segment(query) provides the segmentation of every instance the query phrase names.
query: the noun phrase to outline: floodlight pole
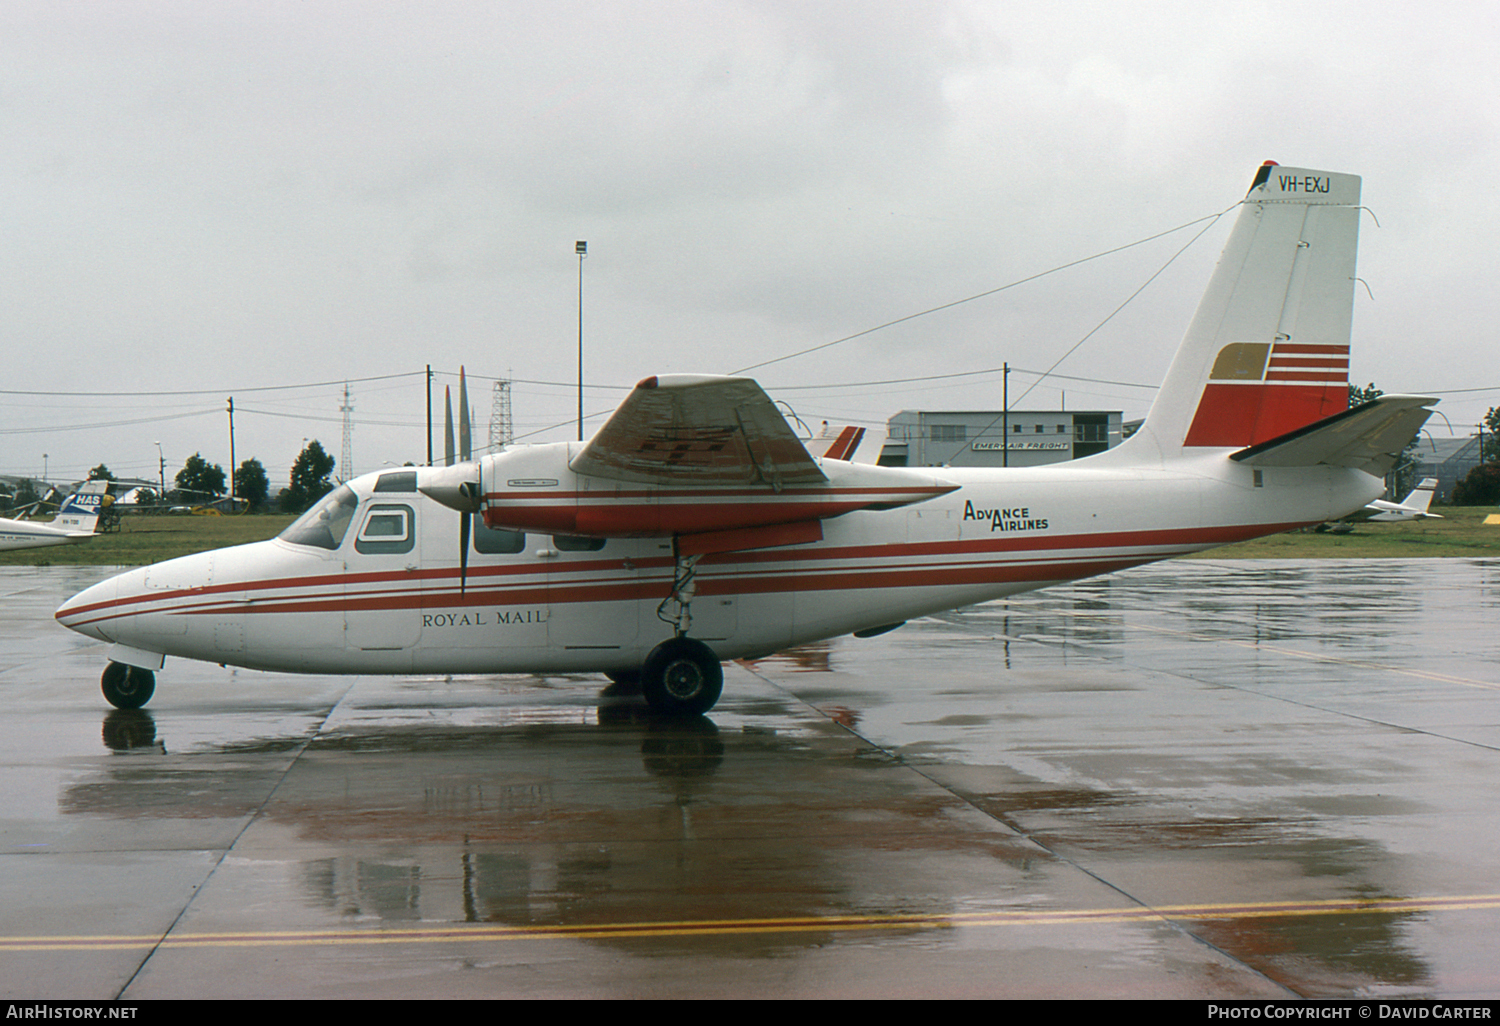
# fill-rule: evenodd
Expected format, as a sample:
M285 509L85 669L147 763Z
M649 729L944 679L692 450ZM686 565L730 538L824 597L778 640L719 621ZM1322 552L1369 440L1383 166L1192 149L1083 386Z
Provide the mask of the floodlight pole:
M1003 365L1002 384L1002 427L1004 435L1004 443L1002 448L1003 458L1002 465L1007 468L1009 464L1008 453L1009 453L1010 433L1008 415L1009 411L1008 396L1008 378L1009 370L1007 361Z
M233 416L234 410L233 399L231 395L228 399L228 406L227 410L228 416L230 456L229 494L230 500L230 511L234 512L235 508L234 501L236 493L235 486L235 459L234 426Z
M583 419L584 415L583 396L583 264L587 251L587 242L579 239L575 244L575 252L578 257L579 266L578 275L578 410L577 433L579 442L583 441Z

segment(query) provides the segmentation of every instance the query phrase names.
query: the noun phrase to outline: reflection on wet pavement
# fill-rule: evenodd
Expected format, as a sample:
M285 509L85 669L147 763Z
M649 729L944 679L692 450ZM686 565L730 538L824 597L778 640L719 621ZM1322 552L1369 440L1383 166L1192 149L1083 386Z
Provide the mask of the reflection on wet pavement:
M1493 787L1500 736L1496 666L1500 560L1452 561L1172 562L930 618L869 640L844 638L726 669L725 700L705 719L664 723L596 677L342 678L262 674L170 661L148 710L109 712L96 690L103 649L51 624L51 609L103 570L6 568L0 580L5 791L0 808L0 993L9 998L211 996L1488 996L1500 983L1486 944L1499 922Z

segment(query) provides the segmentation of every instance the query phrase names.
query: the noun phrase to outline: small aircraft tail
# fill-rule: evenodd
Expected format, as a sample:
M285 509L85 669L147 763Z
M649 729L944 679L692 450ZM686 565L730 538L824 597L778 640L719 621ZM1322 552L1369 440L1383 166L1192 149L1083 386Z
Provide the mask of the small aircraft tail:
M108 480L90 480L65 500L52 523L53 527L80 534L95 532L100 514L113 500L107 493Z
M864 427L845 426L835 435L824 434L806 441L804 444L811 456L848 462L852 459L865 434Z
M1153 443L1162 456L1214 448L1247 448L1277 438L1347 409L1349 353L1361 182L1359 176L1281 167L1269 161L1258 170L1202 300L1142 429L1115 451L1129 450L1135 460Z
M1401 505L1417 512L1424 513L1429 510L1438 482L1436 478L1424 478L1418 484L1401 502Z

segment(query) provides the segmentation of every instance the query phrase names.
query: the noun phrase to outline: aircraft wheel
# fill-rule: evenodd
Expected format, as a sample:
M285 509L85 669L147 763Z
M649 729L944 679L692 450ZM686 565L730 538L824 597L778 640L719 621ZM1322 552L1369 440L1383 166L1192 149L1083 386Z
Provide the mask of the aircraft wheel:
M643 663L641 684L644 696L653 711L666 715L694 715L706 713L715 705L722 691L723 673L719 660L710 647L700 641L679 636L661 643L650 652Z
M154 673L148 670L111 661L106 667L101 678L101 689L106 700L119 709L140 709L154 694Z

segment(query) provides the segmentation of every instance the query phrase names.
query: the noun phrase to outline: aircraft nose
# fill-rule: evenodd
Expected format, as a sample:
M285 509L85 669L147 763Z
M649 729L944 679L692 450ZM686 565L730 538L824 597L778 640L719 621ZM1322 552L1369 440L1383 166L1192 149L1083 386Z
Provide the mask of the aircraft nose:
M119 593L119 583L122 575L116 575L81 591L62 604L55 612L55 618L61 625L98 640L109 641L100 628L103 618L115 604Z

